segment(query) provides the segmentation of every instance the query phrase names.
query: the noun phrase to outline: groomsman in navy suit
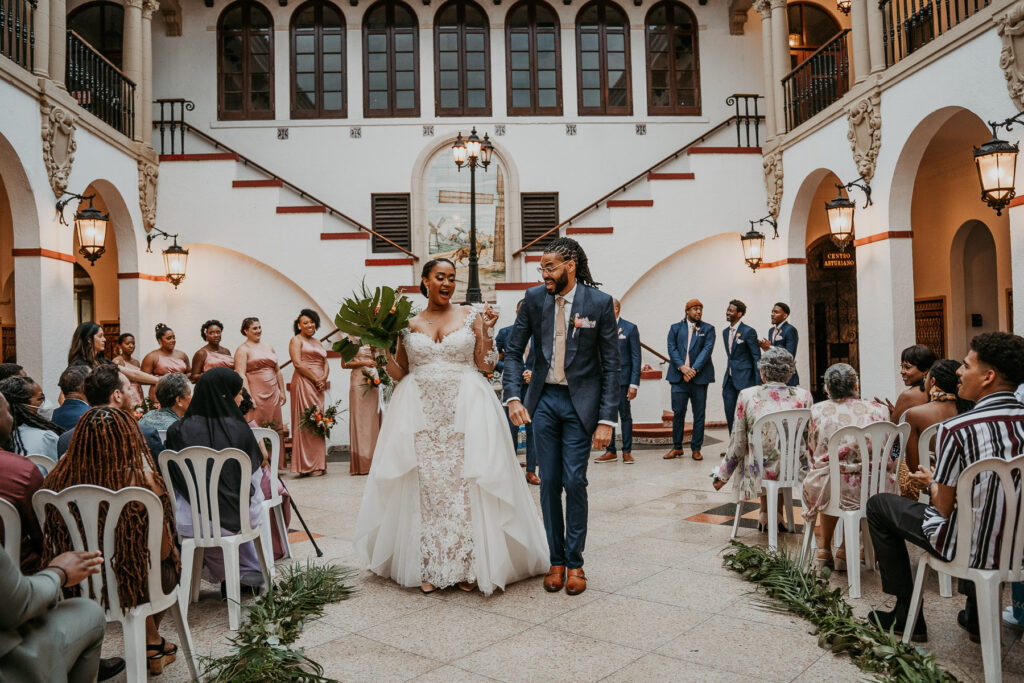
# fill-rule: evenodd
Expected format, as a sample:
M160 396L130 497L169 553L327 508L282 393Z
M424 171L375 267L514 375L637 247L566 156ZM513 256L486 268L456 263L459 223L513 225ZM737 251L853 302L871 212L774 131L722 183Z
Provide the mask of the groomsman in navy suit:
M772 309L771 316L772 326L769 331L767 339L760 339L759 344L761 349L766 350L771 346L778 346L786 349L795 359L798 345L798 333L796 328L786 321L790 314L790 306L783 302L777 302ZM799 374L795 372L787 384L791 386L799 386Z
M662 457L671 460L683 454L682 442L684 433L687 404L693 402L693 426L690 443L692 459L703 460L701 452L704 436L706 400L708 385L714 382L714 369L711 355L715 341L715 330L713 326L702 322L703 305L697 298L686 302L685 319L672 325L668 334L667 344L671 363L666 378L671 384L671 401L673 413L673 448Z
M617 332L621 367L619 385L620 385L619 420L622 430L622 459L624 464L633 464L634 460L631 454L632 446L632 420L630 403L637 395L641 371L641 350L639 333L636 325L620 317L621 303L618 299L613 299L614 312L617 320ZM611 462L617 460L615 441L614 429L606 452L594 461L598 463Z
M731 300L727 308L726 318L730 326L722 331L722 340L725 347L727 363L722 392L729 434L732 432L738 393L744 389L759 383L759 379L757 367L761 352L756 331L741 321L746 312L746 305L741 300Z

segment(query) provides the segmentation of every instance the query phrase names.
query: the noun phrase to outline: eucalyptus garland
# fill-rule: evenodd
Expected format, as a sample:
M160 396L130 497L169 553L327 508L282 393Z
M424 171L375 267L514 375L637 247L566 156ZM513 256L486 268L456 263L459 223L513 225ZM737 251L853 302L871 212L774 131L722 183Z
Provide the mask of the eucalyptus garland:
M832 571L827 567L819 571L801 568L794 553L775 553L762 546L749 546L733 540L733 549L724 556L723 565L742 574L744 578L759 585L769 597L761 602L774 611L795 613L815 625L811 633L817 633L819 647L837 654L846 652L861 670L875 675L876 680L922 683L938 683L953 682L957 679L943 669L932 654L917 646L902 643L900 637L890 632L883 632L875 626L854 616L852 608L842 597L841 589L831 587L828 579Z
M354 571L331 565L316 565L308 561L304 566L297 563L283 569L278 582L251 604L243 606L249 618L231 639L232 649L231 654L217 658L202 657L204 678L212 683L263 683L267 682L324 683L334 680L323 676L322 666L307 657L301 649L291 649L305 624L323 616L324 605L348 599L355 591L347 582L355 575Z

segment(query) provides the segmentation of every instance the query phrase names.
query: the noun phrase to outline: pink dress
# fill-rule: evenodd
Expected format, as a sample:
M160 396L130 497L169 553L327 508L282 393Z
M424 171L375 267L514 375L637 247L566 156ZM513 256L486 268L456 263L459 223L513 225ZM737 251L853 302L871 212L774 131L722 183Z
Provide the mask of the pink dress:
M175 356L158 354L156 363L154 365L152 374L157 377L161 377L167 374L176 373L189 375L189 368L186 362ZM156 401L155 388L155 384L149 387L149 396L152 400Z
M134 382L130 384L129 395L129 399L132 407L141 406L144 394L143 390L140 384ZM129 365L137 369L141 369L138 361L128 362L124 361L122 358L118 358L114 360L117 365L124 367Z
M275 560L283 558L285 554L285 547L283 541L283 537L288 534L288 528L291 520L290 495L276 475L272 476L269 465L264 464L262 468L263 476L261 483L261 487L265 500L269 501L272 496L272 482L276 483L278 491L282 498L282 504L285 528L281 529L277 523L276 515L270 515L272 532L273 554ZM252 428L260 427L254 420L248 423Z
M232 355L228 354L222 354L208 350L203 365L203 373L215 367L226 367L230 369L234 369L234 359Z
M293 375L290 387L291 409L292 439L291 472L296 473L308 473L320 470L326 470L326 440L300 426L303 411L313 404L322 410L325 403L324 393L318 390L312 381L296 371ZM308 341L304 336L301 340L300 358L302 363L315 374L322 374L326 368L326 351L319 343Z
M359 367L350 370L349 414L350 438L350 475L364 475L369 473L373 454L379 433L382 416L379 405L379 388L367 383L367 378L364 374L364 370L373 372L373 368ZM373 357L369 346L362 346L353 360L373 362Z
M282 412L280 403L281 395L278 379L279 364L276 354L265 351L258 347L249 346L245 370L249 390L254 403L254 421L261 426L272 421L283 428Z

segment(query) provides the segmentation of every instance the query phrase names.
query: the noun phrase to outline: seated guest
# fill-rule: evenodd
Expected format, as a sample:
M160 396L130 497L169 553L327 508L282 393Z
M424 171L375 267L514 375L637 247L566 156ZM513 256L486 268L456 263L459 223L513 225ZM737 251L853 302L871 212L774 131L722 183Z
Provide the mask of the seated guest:
M171 498L133 418L127 411L108 406L92 408L79 421L67 453L45 479L44 486L56 492L78 485L94 485L117 491L126 487L140 487L150 490L160 498L164 515L160 556L160 578L164 593L173 590L181 577ZM149 601L148 576L148 521L140 508L127 508L117 526L113 557L109 558L117 580L117 593L124 610ZM146 618L146 654L149 673L157 676L176 657L177 647L160 636L158 628L163 613ZM71 549L72 540L60 515L50 507L45 518L45 561ZM110 607L105 595L101 604Z
M31 574L39 570L42 557L42 533L32 505L32 496L42 485L43 477L40 471L33 463L23 456L4 450L3 445L9 441L13 427L13 419L6 400L0 394L0 497L14 505L18 509L21 526L21 558L11 558L19 563L24 573Z
M178 373L172 373L162 376L156 386L156 396L161 408L147 413L139 419L139 427L148 427L158 430L166 430L184 416L191 400L192 394L191 386L185 375Z
M68 430L72 429L78 420L90 407L85 398L83 387L85 378L91 370L83 365L73 365L67 367L60 377L58 384L65 401L53 412L52 421L63 429Z
M886 399L885 403L890 411L889 421L899 423L903 415L908 409L926 403L929 399L928 392L925 386L925 379L928 371L937 359L936 355L925 345L914 345L903 350L901 354L900 374L904 385L908 387L897 398L895 405Z
M131 411L130 383L127 377L112 362L96 366L87 376L83 386L86 399L92 406L116 408L127 411ZM156 429L148 426L141 426L136 423L149 449L151 456L155 459L163 449L163 444ZM58 451L62 456L69 448L75 430L73 429L61 435L58 446Z
M204 373L195 387L194 395L184 418L172 425L167 431L166 448L177 451L192 446L201 446L217 450L232 448L241 450L249 456L252 472L247 501L239 500L241 470L236 463L228 463L222 469L218 494L222 533L237 534L241 529L240 510L242 504L248 505L251 527L258 527L262 520L262 470L263 456L251 428L246 422L239 408L243 385L241 377L231 369L221 367L212 369ZM179 534L184 537L193 537L191 509L183 473L174 466L171 473L177 504L176 520ZM255 589L263 585L263 578L254 546L250 541L240 547L241 583ZM219 549L206 549L203 555L204 565L214 580L224 582L223 556Z
M783 347L771 346L760 354L757 366L762 384L743 389L738 395L734 427L728 448L721 463L713 476L713 486L719 491L735 473L738 499L745 500L760 494L760 515L758 525L759 530L765 530L767 523L767 497L763 494L762 479L777 480L780 455L778 434L774 428L764 431L762 444L764 471L759 471L757 461L750 443L753 437L753 427L757 420L766 414L786 410L810 408L814 402L809 390L786 385L796 369L794 358ZM780 531L784 529L780 521Z
M10 440L11 450L20 455L41 454L56 462L58 458L58 441L64 430L49 420L39 415L38 410L45 400L42 388L33 380L27 377L15 376L0 382L0 391L8 402L14 421L14 428Z
M824 385L828 399L814 405L808 429L807 445L811 458L811 468L803 483L802 496L804 519L810 519L813 514L819 514L815 531L818 550L815 564L822 566L833 564L831 549L833 535L837 521L836 517L818 513L829 504L831 492L829 461L829 442L833 434L845 426L862 426L888 420L890 414L884 405L859 398L859 381L855 370L846 363L838 363L829 367L824 374ZM839 485L841 509L854 509L859 506L862 457L852 439L838 447L842 480ZM841 546L833 560L836 570L844 570L846 565L845 551Z
M960 398L976 402L974 409L947 420L940 425L937 435L935 468L931 470L920 469L911 477L931 494L929 506L888 492L873 496L867 503L867 518L884 592L896 597L896 607L890 612L873 611L869 617L883 629L900 633L905 629L914 582L906 541L911 542L937 557L949 561L955 554L960 515L969 520L973 518L974 533L969 551L970 568L994 569L1004 532L1013 533L1003 525L1007 517L999 477L979 477L973 488L974 509L965 511L957 510L956 491L959 475L969 466L985 458L1011 459L1021 454L1024 429L1024 407L1012 394L1024 379L1024 338L1004 332L993 332L974 336L963 365L958 369ZM972 641L979 642L978 616L973 584L960 580L959 591L967 596L966 608L958 614L957 623L967 631ZM928 640L923 612L916 624L913 641Z
M116 668L100 669L100 656L105 630L105 616L102 608L91 599L81 598L59 600L63 588L77 585L88 577L100 571L102 560L99 552L68 552L54 558L49 567L33 576L24 576L18 569L16 561L0 548L0 595L4 596L7 607L0 611L0 681L67 681L71 683L84 683L111 678L125 668L123 660L118 660Z
M22 366L15 363L0 363L0 382L10 377L17 376L25 377L27 374Z
M287 534L291 518L290 501L290 495L281 480L277 477L276 482L278 492L282 499L283 514L285 522L285 528L281 529L277 524L276 516L271 518L271 525L273 541L273 555L275 560L283 558L285 554L283 535ZM262 469L263 475L261 484L264 500L269 500L272 495L271 487L275 480L271 475L270 464L270 455L267 450L264 439L258 439L257 442L263 457ZM247 390L243 387L241 402L239 408L248 425L253 428L260 427L255 421L255 407L253 399Z

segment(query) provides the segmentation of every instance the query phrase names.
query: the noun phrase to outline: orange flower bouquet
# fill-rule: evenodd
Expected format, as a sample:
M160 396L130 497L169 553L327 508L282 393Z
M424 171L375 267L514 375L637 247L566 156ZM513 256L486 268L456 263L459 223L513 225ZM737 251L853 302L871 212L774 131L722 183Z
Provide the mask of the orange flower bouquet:
M330 437L331 430L335 425L337 421L337 416L339 412L339 402L331 405L326 406L321 410L317 405L312 405L304 409L300 421L300 426L319 437L326 438Z

